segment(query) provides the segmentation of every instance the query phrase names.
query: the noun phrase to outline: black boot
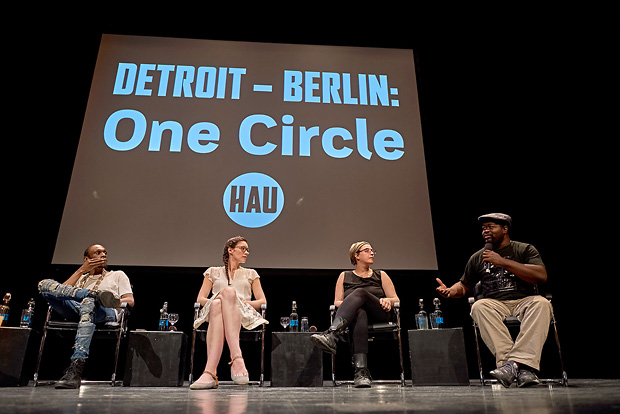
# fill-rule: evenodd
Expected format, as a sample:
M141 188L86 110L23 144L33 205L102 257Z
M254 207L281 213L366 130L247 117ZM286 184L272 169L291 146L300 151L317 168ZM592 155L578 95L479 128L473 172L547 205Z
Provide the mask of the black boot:
M332 354L336 354L337 348L338 336L344 333L348 324L346 320L340 317L337 317L327 331L323 332L324 333L313 334L310 339L314 344L322 349L326 352L328 352Z
M369 371L367 367L367 354L363 353L353 354L354 376L354 387L359 388L366 388L370 387L372 382L371 377Z
M69 367L65 371L63 376L55 385L55 389L78 389L81 385L81 380L84 364L84 360L78 359L73 359Z

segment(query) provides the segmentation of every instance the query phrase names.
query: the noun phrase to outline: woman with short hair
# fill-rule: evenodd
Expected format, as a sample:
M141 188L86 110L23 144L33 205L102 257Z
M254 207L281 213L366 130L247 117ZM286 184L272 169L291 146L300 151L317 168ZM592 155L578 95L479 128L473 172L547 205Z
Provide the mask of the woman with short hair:
M354 387L370 387L371 379L367 364L368 340L368 323L386 322L394 320L393 304L399 301L392 280L384 271L371 269L376 253L371 244L365 241L361 241L352 244L349 250L349 258L356 269L340 273L336 283L334 305L338 308L333 322L327 331L310 336L312 341L326 352L336 354L338 338L348 327L353 356L353 361L355 370L354 379Z

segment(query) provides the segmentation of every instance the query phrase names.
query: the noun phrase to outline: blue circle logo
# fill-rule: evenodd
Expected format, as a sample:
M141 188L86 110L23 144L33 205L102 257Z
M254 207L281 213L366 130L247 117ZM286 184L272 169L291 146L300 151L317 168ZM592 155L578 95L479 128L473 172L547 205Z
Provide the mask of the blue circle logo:
M265 226L273 222L280 214L284 205L284 194L280 185L270 176L260 173L253 172L240 175L232 180L225 189L223 197L223 205L226 212L230 219L241 226L249 228L257 228Z

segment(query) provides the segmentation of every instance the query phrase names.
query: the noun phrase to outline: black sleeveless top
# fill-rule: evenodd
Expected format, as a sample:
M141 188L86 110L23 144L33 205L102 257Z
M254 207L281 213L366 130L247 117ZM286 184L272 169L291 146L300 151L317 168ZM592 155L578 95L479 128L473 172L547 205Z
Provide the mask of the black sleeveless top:
M382 298L386 297L385 293L382 287L381 276L381 271L373 269L372 275L366 278L360 277L352 271L345 271L343 283L344 291L344 298L345 298L356 289L361 288L367 291L378 298Z

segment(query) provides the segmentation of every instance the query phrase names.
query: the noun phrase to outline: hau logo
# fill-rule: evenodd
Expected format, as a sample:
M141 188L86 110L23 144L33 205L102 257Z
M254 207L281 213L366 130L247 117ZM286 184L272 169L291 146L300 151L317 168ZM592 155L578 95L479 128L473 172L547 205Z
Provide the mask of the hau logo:
M241 175L235 178L229 183L224 192L223 199L223 206L228 216L236 223L244 227L253 228L263 227L271 223L278 217L282 210L284 205L284 194L282 189L278 183L270 176L260 173L253 172Z

